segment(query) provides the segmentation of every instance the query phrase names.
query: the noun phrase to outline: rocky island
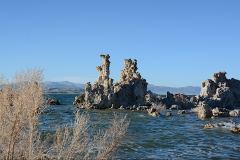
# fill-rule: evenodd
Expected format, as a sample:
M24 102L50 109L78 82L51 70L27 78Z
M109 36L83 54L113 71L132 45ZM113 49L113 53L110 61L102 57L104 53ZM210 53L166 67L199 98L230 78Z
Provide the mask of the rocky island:
M182 94L174 94L167 92L166 96L161 96L153 93L147 90L148 83L141 75L138 71L137 60L127 59L124 60L124 68L121 73L120 80L114 84L114 80L110 76L110 58L109 53L105 55L99 55L102 59L102 65L97 67L96 68L99 73L98 79L93 85L89 82L85 85L85 92L75 98L74 105L80 108L95 109L106 109L110 108L119 109L142 110L148 110L149 114L154 115L159 115L160 110L179 110L181 114L187 112L184 110L191 110L191 112L195 112L200 119L215 117L239 116L240 112L239 108L240 106L240 81L235 79L227 79L226 72L219 72L214 74L212 79L209 79L203 82L201 86L201 91L199 95L195 96L190 96Z
M124 61L125 65L124 69L122 71L121 76L119 82L113 83L114 79L110 78L110 57L107 53L106 55L100 55L103 61L101 66L99 66L95 69L100 73L97 81L92 85L89 81L85 87L85 92L76 98L74 104L81 108L103 109L112 108L126 108L124 109L131 108L136 108L140 106L145 106L146 102L145 97L147 93L147 86L148 84L145 79L143 79L138 71L137 64L137 60L127 59Z
M197 108L195 108L195 110L198 114L199 118L204 119L204 118L217 117L239 116L240 100L240 81L233 78L231 79L227 79L226 74L226 72L219 72L214 74L212 79L205 80L202 84L201 91L200 95L196 97L197 103Z

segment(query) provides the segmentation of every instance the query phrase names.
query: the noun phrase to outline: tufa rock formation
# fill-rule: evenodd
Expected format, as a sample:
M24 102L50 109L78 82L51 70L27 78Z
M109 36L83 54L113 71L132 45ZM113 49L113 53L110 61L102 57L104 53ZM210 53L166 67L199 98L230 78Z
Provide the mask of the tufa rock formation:
M240 81L235 79L227 79L226 76L226 72L221 72L213 74L213 79L211 79L207 80L202 83L201 91L199 99L199 101L203 101L207 103L211 108L219 107L220 108L232 109L238 107L240 107Z
M147 109L148 114L151 116L155 117L160 116L160 112L155 108L149 108L151 109Z
M196 110L197 115L199 119L204 119L213 117L212 116L212 111L208 105L209 104L207 104L203 102L204 103L200 103Z
M120 106L124 106L124 107L136 105L137 106L141 106L146 104L145 100L145 96L147 93L147 85L148 85L145 79L142 79L140 74L137 70L137 60L126 59L125 62L125 66L121 74L120 82L116 83L113 88L113 93L114 91L113 98L113 103L112 103L115 108L117 108Z
M143 110L148 110L152 114L152 109L163 109L180 110L193 109L197 114L200 119L215 117L238 116L240 113L236 110L230 112L230 110L240 107L240 81L235 79L226 79L226 72L215 73L212 79L205 80L202 84L201 91L199 96L189 96L182 94L171 94L169 91L165 97L157 95L149 91L147 93L147 87L148 83L143 79L138 71L137 64L137 60L127 59L124 62L124 69L122 70L119 82L113 84L113 79L110 78L110 56L108 55L99 55L102 59L102 65L97 67L96 68L99 73L98 80L93 84L87 83L85 87L85 92L76 98L74 104L81 108L104 109L111 108L120 109Z
M229 112L229 116L234 117L239 117L240 115L240 110L238 109L234 109L236 110L233 110Z
M202 119L214 117L220 117L239 116L239 112L234 108L239 108L240 106L240 81L235 79L227 79L226 76L226 72L219 72L214 74L212 79L205 80L202 84L201 91L200 95L196 97L195 104L197 101L197 107L192 110L197 113L198 117ZM236 110L231 110L234 109Z
M167 92L166 97L160 97L149 92L146 96L146 98L147 102L151 105L162 106L164 108L174 110L181 110L190 109L194 107L193 96L189 96L182 94L173 94L169 92Z
M139 72L137 72L138 68L137 67L137 60L125 59L125 66L122 71L120 81L114 84L113 83L113 79L109 78L110 72L110 57L107 53L107 55L100 55L103 61L101 66L99 66L95 69L100 72L97 82L92 85L90 82L86 84L85 88L85 92L81 95L75 98L74 104L82 108L104 109L109 108L129 108L129 106L142 106L146 104L145 100L145 96L147 93L147 84L146 80L142 78Z
M224 108L220 108L216 107L217 108L212 109L212 113L213 117L229 117L230 115L229 114L229 110L228 110Z

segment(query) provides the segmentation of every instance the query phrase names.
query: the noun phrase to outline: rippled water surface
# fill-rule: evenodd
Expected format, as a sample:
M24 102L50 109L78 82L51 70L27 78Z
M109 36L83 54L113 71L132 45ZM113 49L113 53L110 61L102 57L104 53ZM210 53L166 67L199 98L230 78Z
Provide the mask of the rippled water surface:
M232 134L228 129L220 129L204 130L203 125L211 121L214 122L227 122L232 121L238 123L240 122L239 118L229 119L221 119L205 121L198 120L194 114L179 115L175 115L171 117L167 117L161 116L156 118L148 116L146 113L139 112L112 110L99 111L97 110L92 111L84 110L79 111L88 113L92 124L92 128L106 125L111 121L114 112L123 115L127 114L127 116L131 123L130 124L127 135L115 156L116 159L240 159L240 135ZM63 105L57 106L52 106L47 108L40 120L40 127L42 131L50 132L54 132L56 128L72 123L74 119L74 113L76 112L76 108L71 105L76 95L67 94L69 95L58 94L60 95L49 95L59 99Z

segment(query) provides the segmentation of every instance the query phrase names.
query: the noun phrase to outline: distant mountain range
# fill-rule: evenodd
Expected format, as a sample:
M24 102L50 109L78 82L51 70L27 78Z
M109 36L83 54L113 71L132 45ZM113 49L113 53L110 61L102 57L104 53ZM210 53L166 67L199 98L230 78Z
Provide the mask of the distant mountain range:
M46 81L48 82L44 82L44 89L46 93L80 93L84 91L84 84L70 82L66 81L58 82L54 82ZM189 86L185 87L176 87L158 86L150 84L148 86L148 90L150 90L153 92L158 94L165 95L167 92L168 91L172 93L181 93L189 95L198 95L200 92L200 87Z
M201 88L196 86L192 86L180 87L172 87L162 86L158 86L150 84L148 86L148 90L150 90L155 93L162 95L164 95L169 91L170 93L174 93L174 94L178 93L182 93L188 95L199 95Z
M45 93L80 93L84 91L84 84L74 83L66 81L59 82L55 82L47 81L45 82L44 83L44 89Z

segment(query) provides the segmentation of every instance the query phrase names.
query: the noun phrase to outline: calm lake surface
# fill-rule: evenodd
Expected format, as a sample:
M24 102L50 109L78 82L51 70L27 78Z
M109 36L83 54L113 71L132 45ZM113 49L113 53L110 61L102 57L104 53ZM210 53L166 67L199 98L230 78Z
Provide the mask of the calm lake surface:
M238 118L225 119L223 118L212 120L203 121L196 118L194 114L179 115L175 114L171 117L160 116L156 118L149 116L145 113L141 112L124 111L116 110L106 110L102 111L96 110L79 110L88 114L89 114L92 128L96 127L97 128L108 125L112 118L114 113L125 115L127 114L128 119L130 120L130 124L127 135L118 151L114 157L114 159L186 159L240 159L240 135L232 134L228 129L221 129L203 130L203 125L209 122L233 122L240 123L240 119ZM56 94L47 96L58 98L63 105L57 106L51 106L46 109L40 120L40 130L46 132L53 132L59 127L70 124L74 121L74 113L76 112L76 108L72 104L76 95L70 94Z

